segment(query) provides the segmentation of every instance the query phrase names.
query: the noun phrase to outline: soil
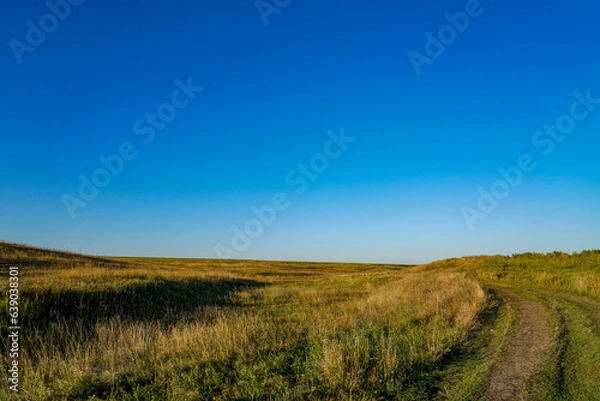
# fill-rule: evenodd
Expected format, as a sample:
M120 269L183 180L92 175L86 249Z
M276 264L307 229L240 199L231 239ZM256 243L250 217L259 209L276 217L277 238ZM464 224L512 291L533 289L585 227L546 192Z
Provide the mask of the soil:
M497 289L498 293L510 305L514 305L519 311L518 321L515 335L503 358L495 368L490 379L490 385L482 399L486 401L517 400L524 400L524 388L527 381L549 354L552 348L553 342L552 330L549 326L549 311L542 303L535 302L503 289Z

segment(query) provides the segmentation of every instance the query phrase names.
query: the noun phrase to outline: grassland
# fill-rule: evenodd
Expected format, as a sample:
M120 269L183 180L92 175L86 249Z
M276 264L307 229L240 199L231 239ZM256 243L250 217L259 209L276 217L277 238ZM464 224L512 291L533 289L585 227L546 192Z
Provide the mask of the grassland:
M505 288L541 303L552 311L554 343L552 355L529 381L527 391L530 399L597 399L593 392L600 370L600 333L597 304L600 299L600 251L574 255L555 254L453 259L420 266L132 258L97 258L0 242L0 265L19 265L22 316L21 391L14 396L5 385L0 388L0 399L53 400L477 400L484 394L491 374L508 349L516 330L520 311L498 292ZM2 353L0 363L7 366L7 319L0 320ZM3 270L3 293L7 287L6 274ZM0 305L6 311L6 295Z
M506 289L545 305L551 313L550 324L554 331L553 351L537 374L531 378L526 389L528 400L574 400L589 401L600 400L600 283L600 251L585 251L580 253L568 254L561 252L542 254L529 253L510 256L482 256L443 260L419 268L426 271L461 273L489 288Z
M456 273L413 273L405 266L360 265L161 259L101 259L5 244L0 249L1 263L20 265L23 326L28 329L23 339L22 396L26 399L104 399L117 400L140 399L368 399L381 398L428 399L443 385L442 360L464 343L489 301L480 286Z

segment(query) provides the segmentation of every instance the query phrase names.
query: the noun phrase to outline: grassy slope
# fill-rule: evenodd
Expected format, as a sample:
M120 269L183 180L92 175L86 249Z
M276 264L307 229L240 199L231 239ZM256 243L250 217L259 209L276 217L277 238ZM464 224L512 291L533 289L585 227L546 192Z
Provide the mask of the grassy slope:
M132 258L96 258L0 243L0 263L21 265L22 313L29 329L25 344L23 387L31 393L23 399L149 399L370 399L425 399L476 400L485 390L487 376L510 340L518 311L491 292L486 296L474 280L493 288L504 286L553 307L557 346L552 357L530 384L531 399L598 400L595 388L600 379L600 309L600 253L500 256L451 259L417 267L375 265ZM7 399L6 388L0 388L0 399ZM0 320L3 340L6 323Z
M600 251L587 251L570 255L558 252L545 255L528 253L510 257L498 256L473 257L440 261L426 266L424 270L461 272L489 287L505 287L533 299L546 304L553 310L553 325L555 330L556 346L550 360L546 362L539 374L532 378L529 388L529 397L533 400L600 400L600 394L597 389L600 379Z
M24 399L54 400L65 399L150 400L241 399L363 399L429 399L442 388L449 392L459 383L444 366L448 359L465 344L488 300L479 285L453 273L415 272L404 266L228 261L177 259L99 259L0 243L0 263L20 264L23 325L28 333L23 337L22 376ZM6 388L0 388L0 397L7 397ZM6 323L2 320L0 327L4 335ZM8 362L3 352L2 363Z

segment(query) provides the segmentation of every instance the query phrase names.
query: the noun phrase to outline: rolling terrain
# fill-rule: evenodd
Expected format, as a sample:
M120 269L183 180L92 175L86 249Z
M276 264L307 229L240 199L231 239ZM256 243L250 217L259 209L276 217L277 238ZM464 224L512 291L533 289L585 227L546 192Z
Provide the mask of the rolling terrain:
M0 304L7 311L8 266L19 266L20 316L21 320L20 393L11 392L7 384L0 387L0 400L451 400L599 400L597 385L600 381L600 251L590 251L569 255L562 253L470 257L444 260L420 266L213 260L93 257L0 242L3 295ZM1 343L0 364L9 366L8 317L0 319Z

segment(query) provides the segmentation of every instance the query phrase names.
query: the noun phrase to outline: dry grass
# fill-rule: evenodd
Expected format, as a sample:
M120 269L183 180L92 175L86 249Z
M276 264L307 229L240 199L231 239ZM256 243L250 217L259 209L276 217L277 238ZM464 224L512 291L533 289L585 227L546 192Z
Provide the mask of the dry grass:
M399 266L195 260L119 259L94 259L75 255L23 249L0 243L0 263L19 263L21 267L22 314L29 319L23 345L21 381L24 399L47 400L82 399L131 400L329 399L333 400L410 399L430 399L438 385L442 358L460 345L476 325L477 317L488 303L482 287L458 273L432 272ZM7 397L7 388L1 388L0 397ZM7 355L1 355L1 363L7 363Z
M548 289L553 289L571 292L590 297L600 299L600 250L591 250L578 253L568 254L561 252L554 252L546 254L528 253L509 256L489 256L467 257L459 259L449 259L429 264L420 268L424 271L436 271L461 272L479 281Z

